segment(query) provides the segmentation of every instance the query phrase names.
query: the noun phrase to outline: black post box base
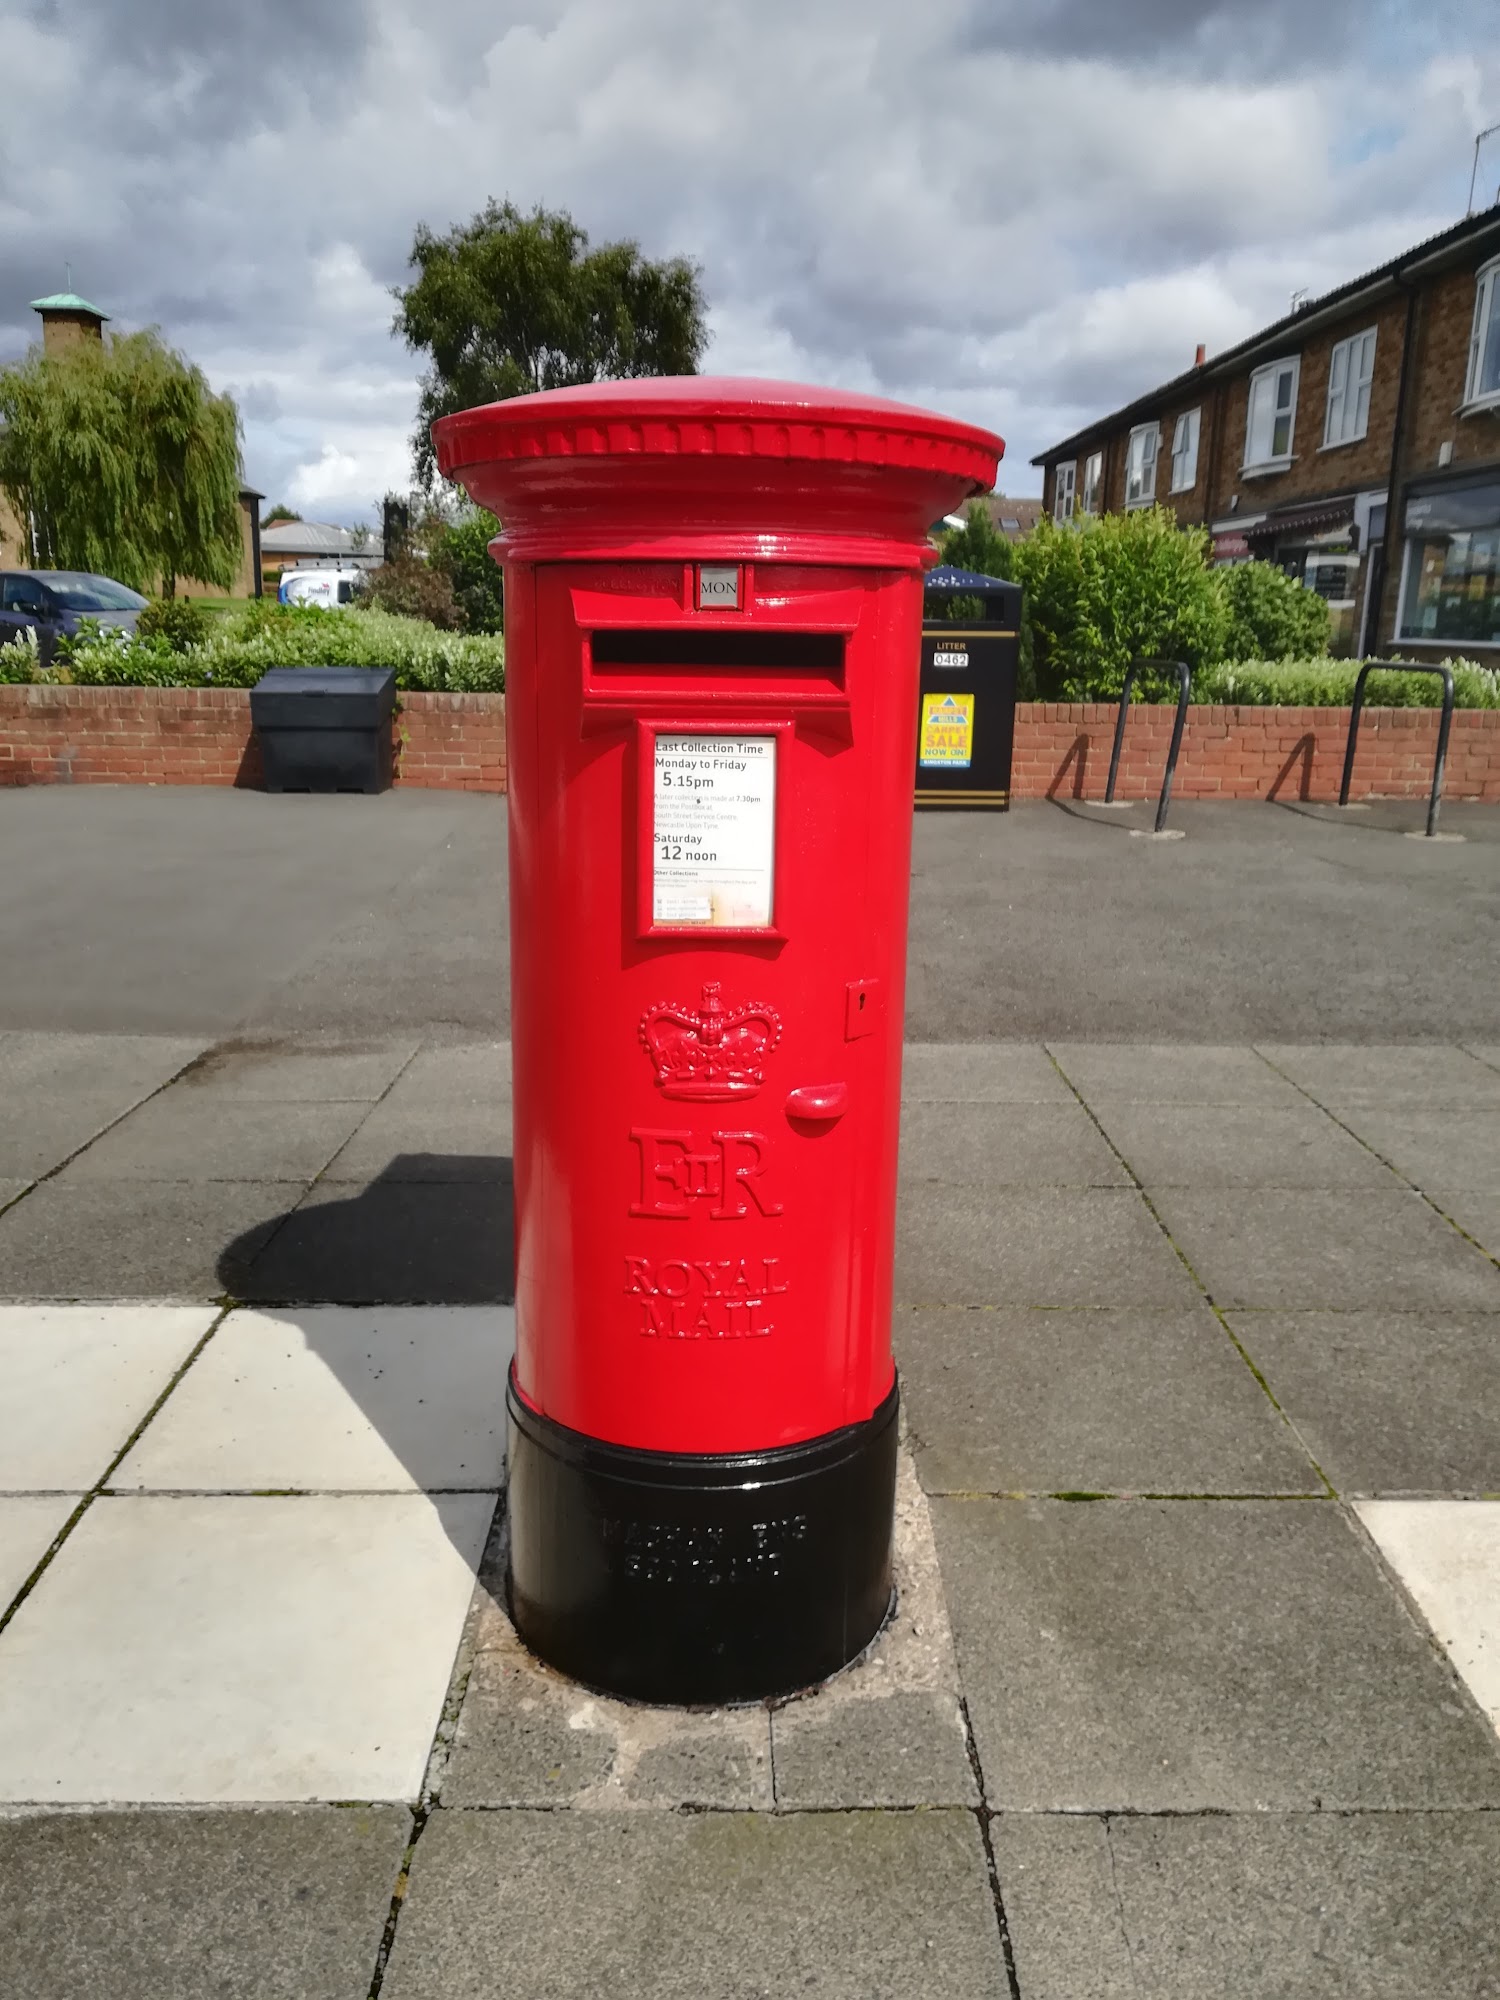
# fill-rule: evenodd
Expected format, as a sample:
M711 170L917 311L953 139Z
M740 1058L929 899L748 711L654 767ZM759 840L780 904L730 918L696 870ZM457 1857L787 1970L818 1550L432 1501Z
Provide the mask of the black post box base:
M856 1657L879 1630L890 1608L898 1400L896 1385L869 1420L799 1444L755 1454L689 1455L640 1450L596 1441L541 1416L520 1400L512 1376L508 1392L510 1611L522 1639L544 1662L603 1692L659 1704L711 1705L791 1693L825 1679Z

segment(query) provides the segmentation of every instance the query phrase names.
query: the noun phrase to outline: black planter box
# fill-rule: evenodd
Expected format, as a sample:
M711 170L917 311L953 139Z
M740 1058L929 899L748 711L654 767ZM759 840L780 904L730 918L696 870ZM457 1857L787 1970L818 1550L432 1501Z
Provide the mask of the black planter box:
M274 793L291 791L376 793L390 786L392 771L391 720L395 704L395 670L328 666L324 668L275 668L268 671L250 692L252 722L260 740L266 789Z

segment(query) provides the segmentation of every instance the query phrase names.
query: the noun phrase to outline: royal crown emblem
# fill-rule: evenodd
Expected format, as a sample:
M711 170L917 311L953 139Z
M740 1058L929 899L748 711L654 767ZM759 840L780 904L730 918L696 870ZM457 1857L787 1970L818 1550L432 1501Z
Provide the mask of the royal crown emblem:
M701 1008L695 1011L670 1002L651 1007L640 1021L640 1039L656 1070L656 1080L664 1095L675 1099L722 1100L753 1095L764 1084L762 1065L781 1037L781 1022L774 1010L756 1001L731 1010L724 1007L718 981L703 983Z

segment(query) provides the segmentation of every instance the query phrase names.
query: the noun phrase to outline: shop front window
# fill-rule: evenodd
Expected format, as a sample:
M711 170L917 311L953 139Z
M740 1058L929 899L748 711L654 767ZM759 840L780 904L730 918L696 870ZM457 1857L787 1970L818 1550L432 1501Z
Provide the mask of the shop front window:
M1500 527L1463 531L1408 542L1400 635L1405 640L1500 646Z

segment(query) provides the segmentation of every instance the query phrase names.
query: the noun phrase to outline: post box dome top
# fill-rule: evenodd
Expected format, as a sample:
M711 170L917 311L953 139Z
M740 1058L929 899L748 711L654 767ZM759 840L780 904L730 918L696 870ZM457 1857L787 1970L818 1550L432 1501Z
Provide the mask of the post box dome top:
M445 417L432 426L439 468L502 519L504 554L531 559L576 554L690 552L711 541L727 553L801 555L807 560L910 560L925 547L928 525L963 499L993 486L1004 441L984 430L921 408L839 390L773 380L688 376L598 383L511 399Z

